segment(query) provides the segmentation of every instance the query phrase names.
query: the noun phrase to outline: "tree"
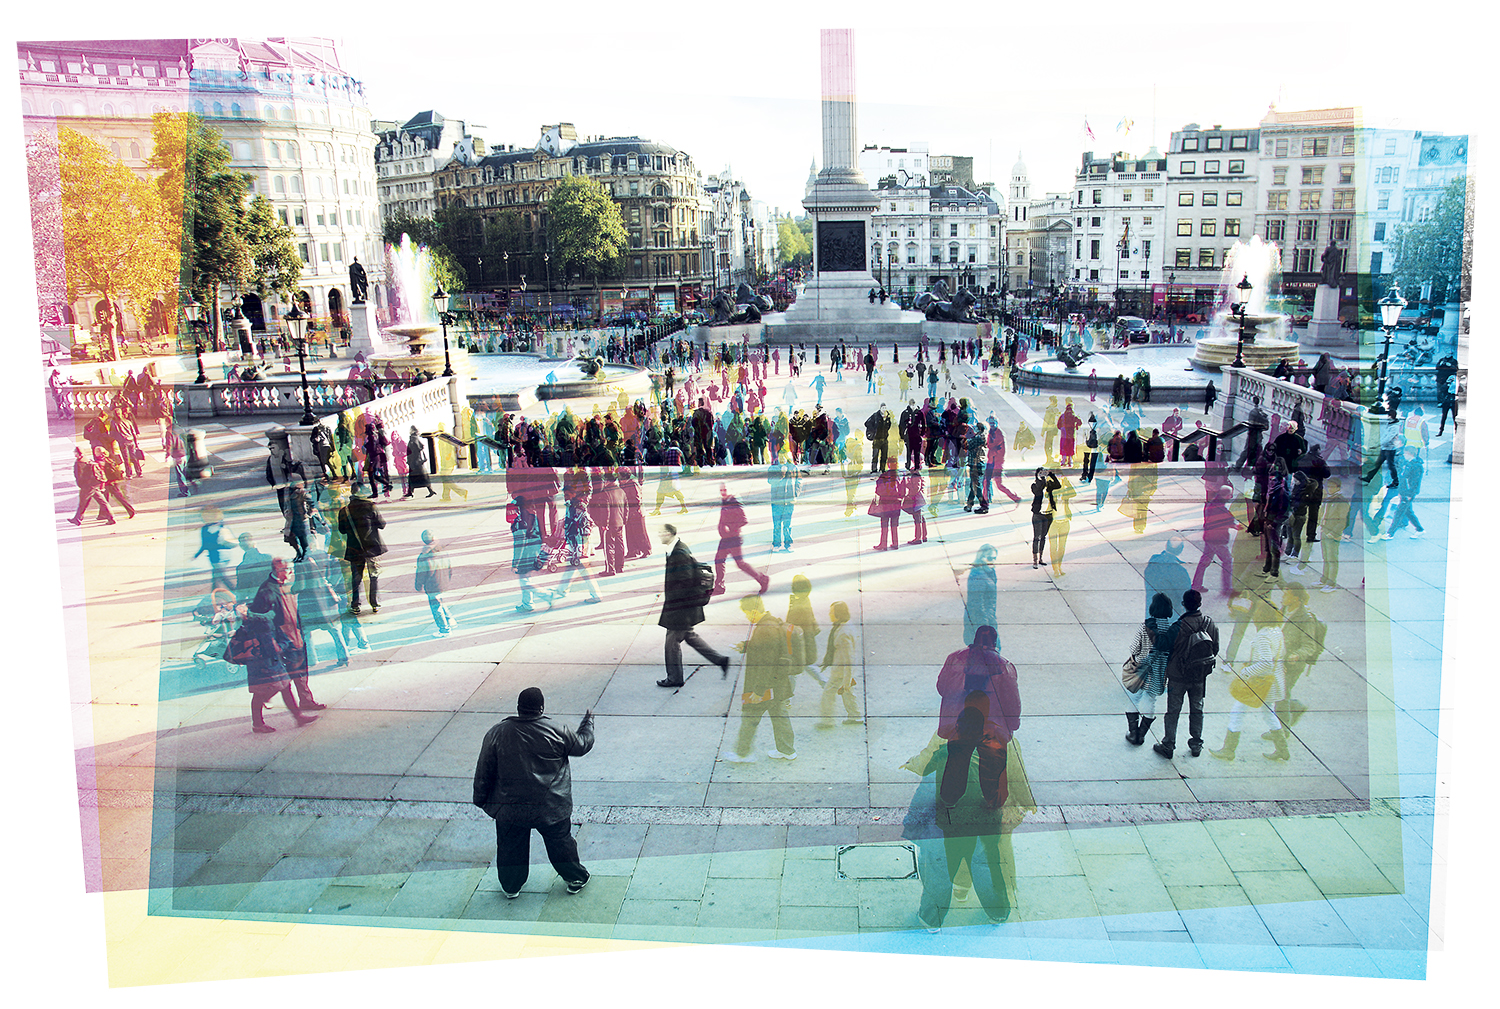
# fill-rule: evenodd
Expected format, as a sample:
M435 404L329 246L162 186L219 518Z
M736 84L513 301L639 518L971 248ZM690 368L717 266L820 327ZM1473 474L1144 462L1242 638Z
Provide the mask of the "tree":
M554 260L553 270L566 278L574 269L597 285L601 278L614 264L626 249L627 235L618 206L599 183L587 177L571 176L562 180L553 191L547 203L548 235Z
M1393 262L1393 278L1401 287L1409 300L1415 300L1415 294L1425 282L1433 281L1433 301L1446 300L1457 291L1461 271L1464 241L1466 178L1461 176L1451 181L1440 194L1430 216L1416 223L1397 225L1389 245Z
M44 322L61 324L67 320L58 313L58 306L66 301L67 291L58 142L54 133L38 132L27 143L27 163L35 279L37 284L39 318Z
M399 247L403 235L408 236L412 244L430 247L438 243L438 226L432 217L418 217L405 210L400 210L389 215L385 220L382 227L382 237L384 244Z
M107 352L116 360L124 321L119 306L122 298L138 319L147 319L152 301L159 296L175 316L176 286L180 263L180 205L166 203L153 183L137 175L95 141L66 127L58 128L59 170L68 300L73 301L87 293L97 293L103 299Z
M807 236L790 215L779 219L777 224L778 232L778 259L784 265L801 265L811 261L811 247Z
M257 195L246 210L241 223L242 232L250 262L246 284L262 296L272 294L290 296L297 288L303 264L293 247L293 230L278 219L269 201L262 195Z
M159 173L155 184L164 201L181 206L182 212L184 275L197 300L216 305L220 284L241 292L252 280L252 258L241 225L248 189L246 177L230 168L231 153L223 143L222 134L189 113L160 113L153 116L153 150L148 166Z

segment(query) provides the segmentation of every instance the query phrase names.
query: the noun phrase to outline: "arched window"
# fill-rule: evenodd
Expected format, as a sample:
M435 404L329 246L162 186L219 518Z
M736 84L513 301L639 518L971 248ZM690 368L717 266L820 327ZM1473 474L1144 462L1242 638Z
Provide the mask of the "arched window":
M29 100L23 98L23 116L29 116L33 114L33 108Z
M302 188L301 181L299 176L293 175L290 179L291 193L300 195L302 192Z
M292 109L288 106L282 106L280 110L280 118L284 120L291 121L293 118Z
M219 102L214 102L212 107L213 109L213 116L218 117L222 117L224 114L223 104Z
M272 141L270 145L271 155L272 159L277 161L281 160L281 147L279 142Z
M114 107L112 103L107 102L102 105L102 114L105 116L113 116L115 113ZM27 103L27 110L29 113L29 103Z
M283 176L278 175L273 178L273 192L280 194L284 194L286 189L285 180Z
M193 104L195 114L201 117L205 115L205 104L201 101L195 101Z
M134 116L134 110L133 103L126 102L122 105L121 112L121 116L128 118Z
M298 161L300 157L299 152L299 145L295 142L287 142L287 159L293 161Z
M141 158L141 150L139 144L133 140L130 145L130 155L132 159L137 159Z
M277 118L277 114L275 108L271 106L266 106L264 112L264 118L269 119L273 119Z
M86 109L83 102L75 100L72 104L72 114L76 116L82 116L86 115Z
M117 141L112 141L110 144L110 150L114 157L118 159L122 157L121 147Z
M242 108L239 103L231 103L231 115L235 117L241 117L243 114Z
M64 115L64 105L59 101L55 100L50 103L50 108L52 116L60 116Z

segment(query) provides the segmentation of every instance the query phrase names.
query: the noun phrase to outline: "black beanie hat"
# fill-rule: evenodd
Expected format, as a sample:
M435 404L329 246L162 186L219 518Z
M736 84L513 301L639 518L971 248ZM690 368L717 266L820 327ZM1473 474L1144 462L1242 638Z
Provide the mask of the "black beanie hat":
M518 700L518 713L523 714L541 714L544 710L544 695L539 688L534 686L525 689L520 694Z

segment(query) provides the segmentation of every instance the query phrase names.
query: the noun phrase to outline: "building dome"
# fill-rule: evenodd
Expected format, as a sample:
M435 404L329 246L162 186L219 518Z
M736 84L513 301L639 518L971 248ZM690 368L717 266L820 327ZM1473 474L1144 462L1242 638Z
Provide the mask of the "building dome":
M1018 150L1018 156L1017 160L1013 166L1011 174L1013 178L1025 178L1028 174L1027 167L1021 157L1021 154Z

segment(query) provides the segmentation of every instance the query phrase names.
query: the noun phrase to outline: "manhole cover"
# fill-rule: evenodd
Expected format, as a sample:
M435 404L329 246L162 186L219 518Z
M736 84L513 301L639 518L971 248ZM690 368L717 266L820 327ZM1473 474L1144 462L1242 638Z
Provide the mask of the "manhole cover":
M906 879L915 877L917 873L917 860L915 848L908 843L896 843L849 845L839 847L836 852L836 868L840 879Z

